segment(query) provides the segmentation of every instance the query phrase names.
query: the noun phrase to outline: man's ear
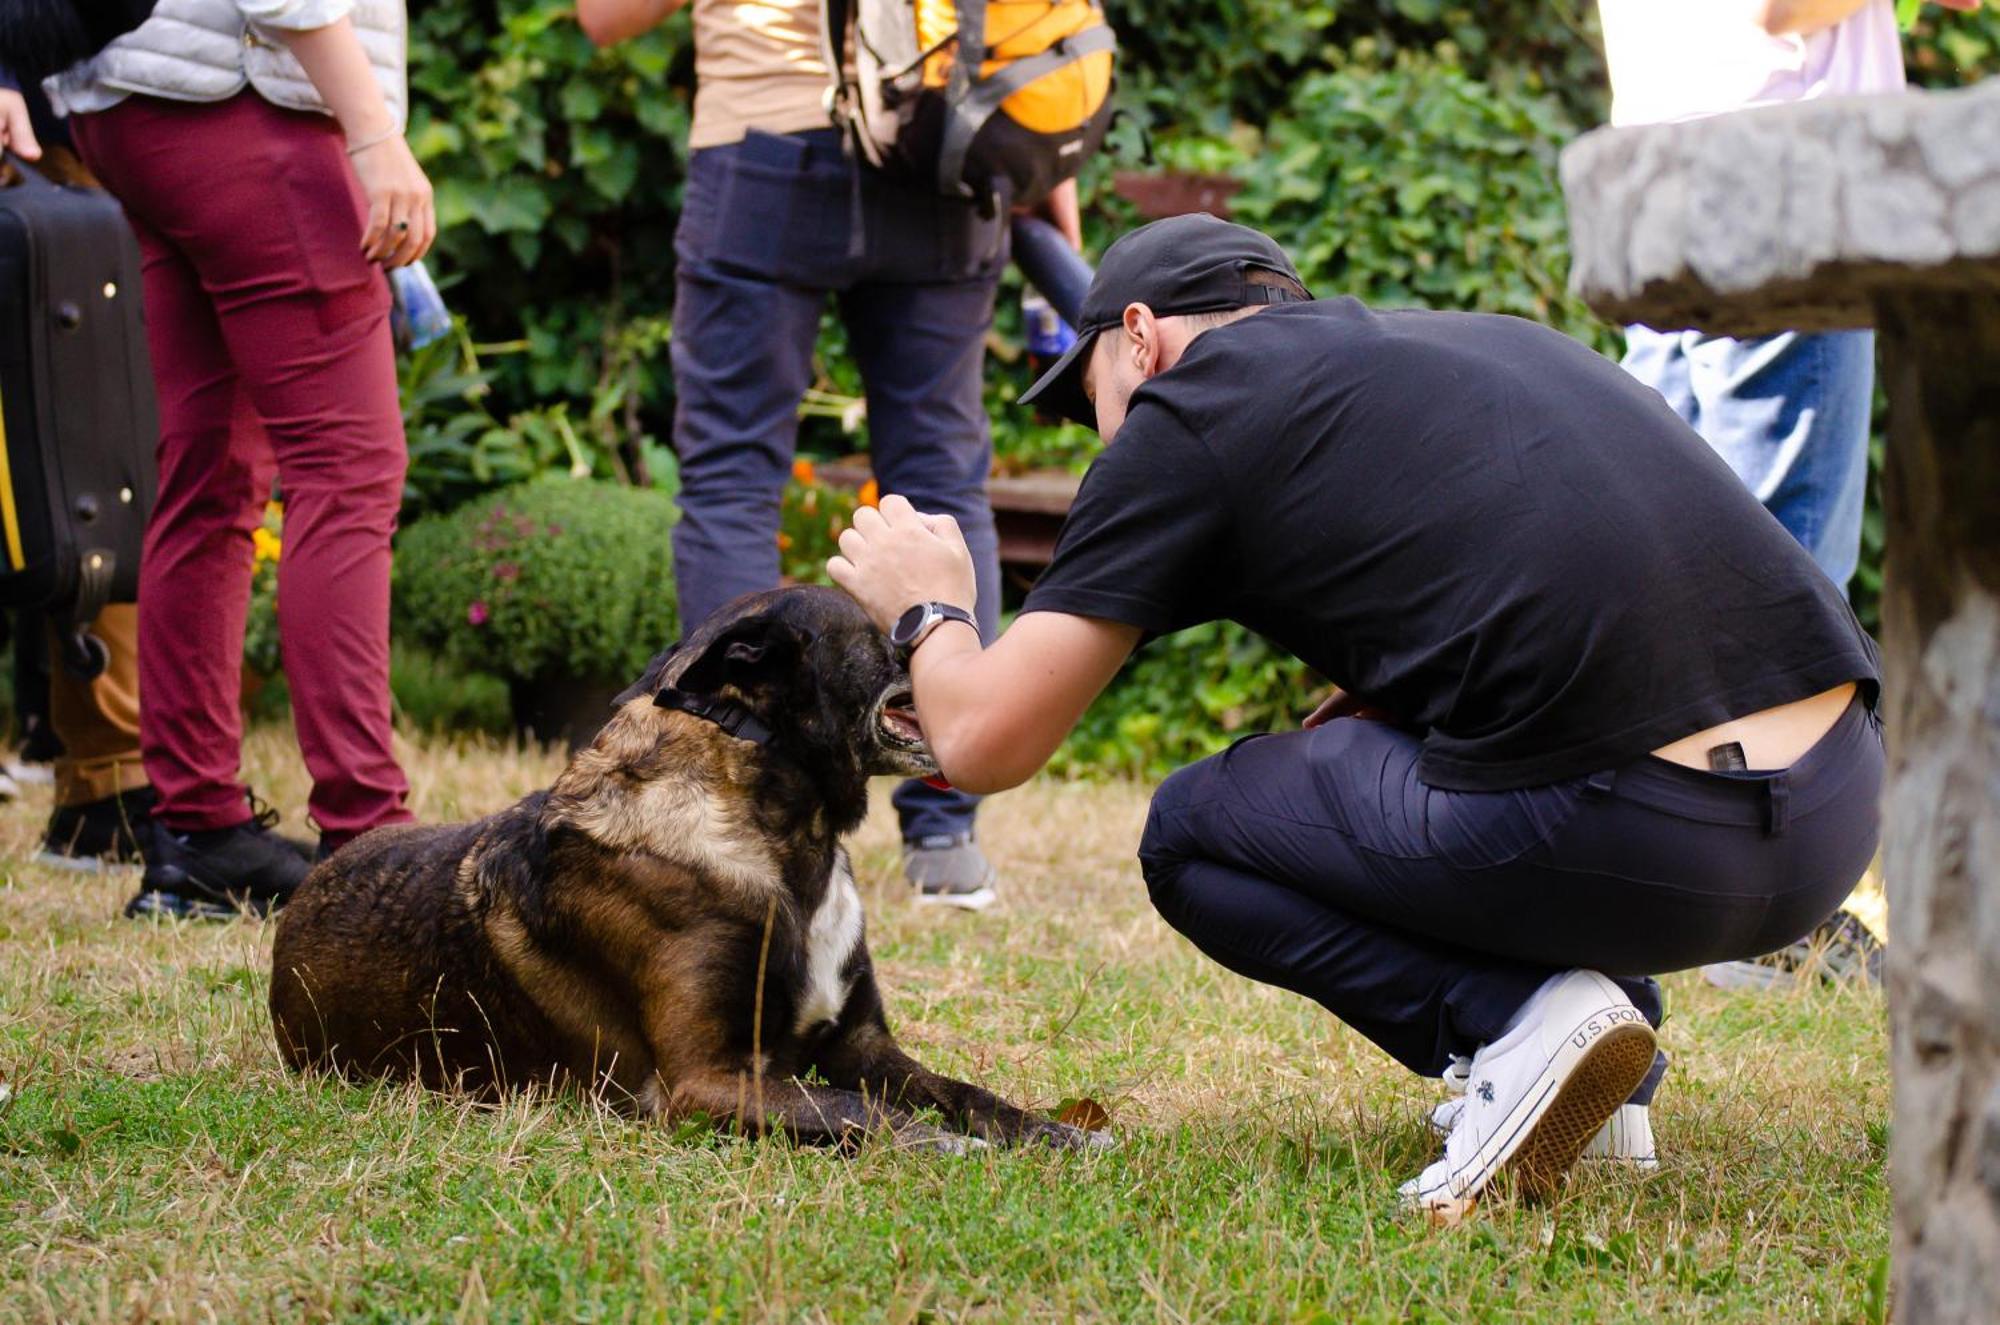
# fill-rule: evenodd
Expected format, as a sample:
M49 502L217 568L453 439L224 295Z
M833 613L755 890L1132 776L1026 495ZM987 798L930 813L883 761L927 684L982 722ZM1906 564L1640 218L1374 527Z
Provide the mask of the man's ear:
M1119 348L1120 352L1134 356L1134 364L1142 378L1148 380L1162 370L1161 359L1163 350L1161 321L1147 304L1135 302L1127 306L1121 321L1127 343Z
M719 635L681 672L674 685L681 691L694 694L713 693L727 685L746 691L786 676L799 666L810 638L796 626L762 615L734 622Z

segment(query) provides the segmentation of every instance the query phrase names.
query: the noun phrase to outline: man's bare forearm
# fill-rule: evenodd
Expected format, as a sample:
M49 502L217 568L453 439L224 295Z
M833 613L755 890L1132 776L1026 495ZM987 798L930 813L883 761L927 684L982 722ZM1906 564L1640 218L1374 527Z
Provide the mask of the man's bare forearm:
M1046 763L1135 646L1141 633L1135 628L1107 621L1041 612L1025 614L991 646L983 649L974 630L956 623L941 627L917 649L910 665L918 715L933 753L949 781L967 791L984 794L1005 790L1028 780Z

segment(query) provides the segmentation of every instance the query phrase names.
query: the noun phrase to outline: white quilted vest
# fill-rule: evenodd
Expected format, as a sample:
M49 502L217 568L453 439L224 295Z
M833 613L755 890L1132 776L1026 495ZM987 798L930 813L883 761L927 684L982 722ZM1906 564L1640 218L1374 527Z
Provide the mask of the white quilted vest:
M151 17L91 58L51 80L61 102L72 91L95 86L189 102L223 101L249 86L274 105L325 113L328 109L299 64L278 38L246 21L234 0L160 0ZM407 89L406 82L407 20L404 0L356 0L350 16L397 124L406 123Z

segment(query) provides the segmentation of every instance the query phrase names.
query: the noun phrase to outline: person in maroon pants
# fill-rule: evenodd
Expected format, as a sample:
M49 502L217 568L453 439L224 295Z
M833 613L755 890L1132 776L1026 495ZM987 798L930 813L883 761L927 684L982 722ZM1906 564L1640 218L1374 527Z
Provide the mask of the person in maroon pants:
M88 165L125 208L141 243L148 332L161 409L158 498L144 546L140 588L141 735L145 767L159 795L142 888L126 914L225 915L280 906L310 867L304 851L270 831L276 820L239 781L241 655L251 576L251 533L276 473L286 500L286 547L279 578L279 628L300 746L314 782L309 804L323 853L378 825L407 821L407 782L393 754L387 667L390 548L406 465L383 269L420 258L435 232L430 187L401 137L403 7L389 0L166 0L147 23L48 84ZM242 67L217 79L209 34L231 35Z

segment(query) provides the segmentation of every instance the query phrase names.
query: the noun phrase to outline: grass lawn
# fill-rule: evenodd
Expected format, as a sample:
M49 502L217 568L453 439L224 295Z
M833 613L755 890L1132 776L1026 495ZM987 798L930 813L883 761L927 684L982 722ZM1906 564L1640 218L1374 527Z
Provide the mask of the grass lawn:
M1431 1156L1423 1115L1440 1096L1311 1004L1215 968L1152 914L1133 857L1146 789L1041 783L990 802L981 831L1003 874L1004 904L980 917L917 911L900 890L893 821L883 793L854 851L893 1026L921 1060L1041 1107L1086 1094L1108 1106L1121 1146L1090 1158L995 1152L957 1159L871 1148L853 1158L633 1124L572 1097L484 1110L410 1091L299 1081L279 1064L266 1015L269 927L134 924L117 916L134 883L68 875L29 864L47 790L0 811L0 1067L13 1097L0 1108L0 1320L1246 1320L1879 1320L1890 1216L1884 1164L1888 1094L1883 1005L1871 989L1728 995L1673 976L1663 1038L1676 1063L1654 1111L1665 1165L1655 1177L1586 1172L1550 1207L1491 1202L1466 1226L1439 1231L1397 1211L1394 1188ZM555 758L489 747L413 743L405 749L419 815L435 821L487 811L553 776ZM300 826L305 789L288 736L267 729L252 738L250 777Z

